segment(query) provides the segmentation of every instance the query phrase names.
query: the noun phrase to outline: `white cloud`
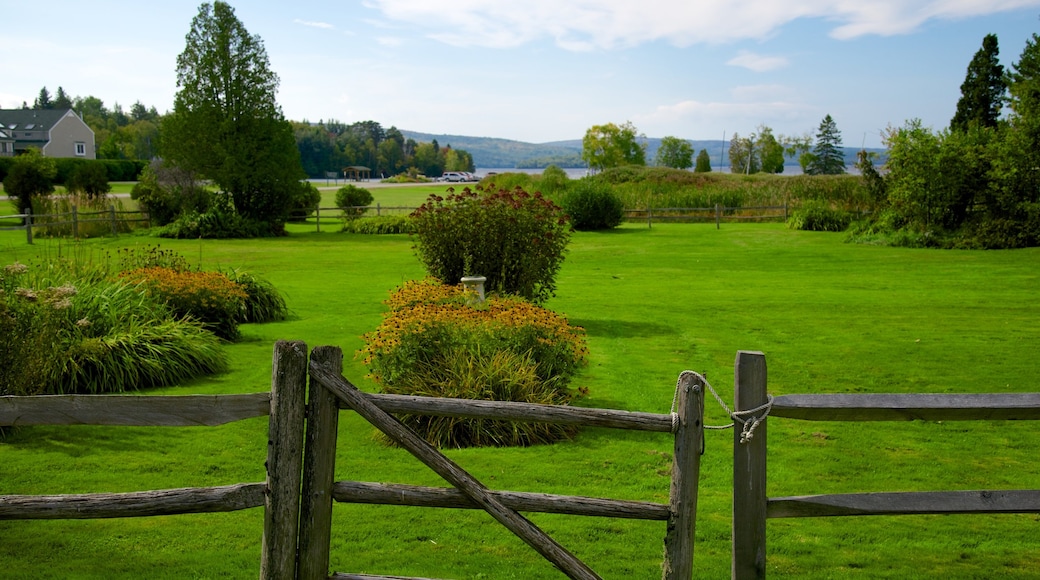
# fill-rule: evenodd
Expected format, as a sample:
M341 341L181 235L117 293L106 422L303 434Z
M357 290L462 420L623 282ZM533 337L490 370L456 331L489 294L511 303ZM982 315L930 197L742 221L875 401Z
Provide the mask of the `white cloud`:
M770 56L766 56L747 51L740 51L737 56L727 61L727 65L743 67L756 72L765 72L785 67L790 63L785 57Z
M409 23L427 32L428 37L456 46L513 47L543 38L551 38L562 48L569 50L610 49L663 40L679 47L699 43L719 43L751 38L765 38L787 23L800 18L816 18L834 22L832 37L846 39L870 34L883 35L906 34L932 19L958 19L1040 5L1040 0L822 0L703 0L697 3L686 0L531 0L522 3L497 0L368 0L365 5L380 11L387 20Z
M334 25L328 23L317 21L308 21L300 19L294 19L293 22L302 25L322 29L335 29Z
M389 47L398 47L404 44L404 39L397 37L390 37L379 37L376 39L378 44L382 46Z

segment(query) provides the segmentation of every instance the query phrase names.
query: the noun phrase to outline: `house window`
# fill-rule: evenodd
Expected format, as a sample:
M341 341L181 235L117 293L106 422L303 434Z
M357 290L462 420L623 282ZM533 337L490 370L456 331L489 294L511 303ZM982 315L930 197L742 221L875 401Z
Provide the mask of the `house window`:
M83 142L75 142L75 156L85 156L86 152L85 143Z

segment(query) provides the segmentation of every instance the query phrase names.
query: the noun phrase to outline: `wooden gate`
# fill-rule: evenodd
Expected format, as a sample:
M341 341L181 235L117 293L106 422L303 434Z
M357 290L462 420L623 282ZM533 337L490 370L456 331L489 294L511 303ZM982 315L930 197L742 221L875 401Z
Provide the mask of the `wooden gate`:
M341 375L343 355L338 347L315 347L309 365L310 374L297 575L298 580L370 578L376 577L345 574L329 574L332 501L433 507L481 508L571 578L590 579L600 576L518 512L526 511L667 521L663 579L691 579L700 453L703 434L703 387L698 376L685 376L678 388L675 414L656 414L532 404L371 394L362 393ZM394 418L390 413L405 413L594 426L674 433L675 440L669 504L568 496L492 491ZM333 481L338 415L341 408L351 408L445 479L455 489Z

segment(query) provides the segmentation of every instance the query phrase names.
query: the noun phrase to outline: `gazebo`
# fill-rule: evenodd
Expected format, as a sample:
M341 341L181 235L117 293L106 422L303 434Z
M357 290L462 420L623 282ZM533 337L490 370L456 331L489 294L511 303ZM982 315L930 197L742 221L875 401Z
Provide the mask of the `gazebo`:
M370 168L362 166L351 166L343 168L343 175L345 180L361 181L370 179L370 175L371 171Z

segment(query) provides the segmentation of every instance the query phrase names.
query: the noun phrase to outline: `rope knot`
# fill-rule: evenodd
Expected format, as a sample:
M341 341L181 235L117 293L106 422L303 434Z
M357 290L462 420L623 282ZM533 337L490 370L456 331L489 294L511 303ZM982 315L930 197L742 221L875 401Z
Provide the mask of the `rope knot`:
M692 375L700 379L721 407L725 410L727 414L734 422L727 425L715 426L704 425L704 429L714 429L719 430L731 428L738 422L742 425L740 440L741 445L750 442L753 438L755 430L761 422L765 420L771 410L773 399L773 395L767 395L767 402L761 406L751 409L733 412L703 375L690 370L683 370L677 380L676 389L671 408L673 434L678 429L679 419L676 409L679 390L684 377ZM756 415L759 411L762 415Z

